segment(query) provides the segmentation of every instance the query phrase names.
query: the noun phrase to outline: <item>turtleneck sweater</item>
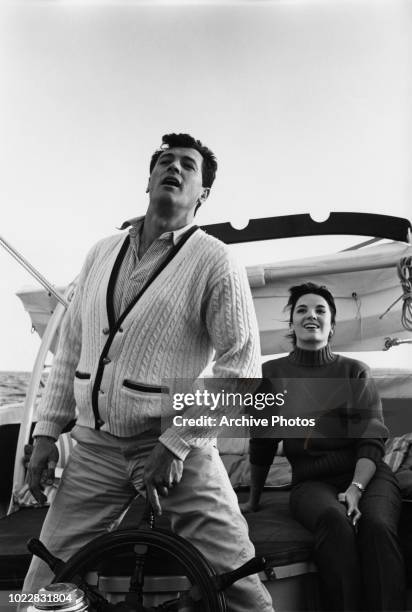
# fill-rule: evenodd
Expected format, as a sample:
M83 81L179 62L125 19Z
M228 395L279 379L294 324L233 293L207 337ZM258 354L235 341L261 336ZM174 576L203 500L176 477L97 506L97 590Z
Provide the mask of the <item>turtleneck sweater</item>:
M318 401L327 389L328 402L323 401L324 413L320 412L314 428L303 428L298 438L284 437L280 427L272 430L273 438L250 438L250 462L255 465L270 465L273 461L279 441L283 438L284 452L292 467L292 484L306 480L328 478L353 471L357 460L366 457L378 465L384 453L384 440L389 434L383 422L381 403L368 366L362 362L333 353L328 345L320 350L308 351L297 347L287 356L264 363L262 384L257 392L275 392L293 386L282 409L282 416L297 415L308 417L307 404L313 405L313 394L318 388ZM329 429L327 434L319 427L319 423L325 423L325 415L332 416L331 423L339 423L339 437L333 436L334 428ZM357 428L360 413L362 426ZM348 432L357 432L352 438ZM342 436L342 430L347 434Z

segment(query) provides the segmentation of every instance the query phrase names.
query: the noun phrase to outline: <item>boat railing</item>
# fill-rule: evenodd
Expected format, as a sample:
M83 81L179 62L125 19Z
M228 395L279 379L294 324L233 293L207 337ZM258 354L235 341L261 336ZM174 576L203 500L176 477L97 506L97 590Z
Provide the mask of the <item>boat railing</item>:
M49 320L38 351L30 378L24 402L23 411L23 415L18 436L14 467L12 492L7 514L13 513L16 509L14 498L14 493L19 490L23 486L25 479L25 468L23 460L24 454L24 446L29 442L33 420L34 420L37 396L39 390L47 356L50 348L58 332L68 304L73 294L73 284L70 284L65 293L63 298L58 302L54 311Z
M47 292L54 296L58 302L67 308L68 302L53 286L21 253L0 235L0 245L32 276L45 288Z

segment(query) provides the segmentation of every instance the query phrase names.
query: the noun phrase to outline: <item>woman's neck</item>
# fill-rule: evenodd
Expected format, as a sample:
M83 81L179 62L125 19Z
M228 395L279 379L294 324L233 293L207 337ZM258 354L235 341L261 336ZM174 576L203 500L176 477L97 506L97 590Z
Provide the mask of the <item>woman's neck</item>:
M289 355L289 359L296 364L306 366L312 367L326 365L335 362L338 356L331 351L329 344L325 346L316 350L309 350L301 348L297 346L294 349Z

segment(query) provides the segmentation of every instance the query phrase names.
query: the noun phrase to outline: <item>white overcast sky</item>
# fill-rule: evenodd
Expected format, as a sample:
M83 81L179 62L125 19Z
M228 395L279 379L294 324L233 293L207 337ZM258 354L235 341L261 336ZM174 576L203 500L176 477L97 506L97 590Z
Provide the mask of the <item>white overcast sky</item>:
M228 221L242 225L249 217L308 212L323 218L331 211L353 210L391 214L411 218L412 98L412 2L408 0L300 0L217 2L85 2L24 0L0 4L0 170L1 234L26 256L54 285L67 284L78 272L86 252L97 239L114 232L123 219L145 212L149 157L165 132L187 130L215 150L221 166L211 195L198 218L200 223ZM30 370L39 342L36 336L30 336L30 322L14 292L34 281L0 248L0 370ZM318 254L318 241L311 240L302 254L274 245L266 260ZM244 263L256 263L251 249ZM332 246L337 250L342 242L333 238Z

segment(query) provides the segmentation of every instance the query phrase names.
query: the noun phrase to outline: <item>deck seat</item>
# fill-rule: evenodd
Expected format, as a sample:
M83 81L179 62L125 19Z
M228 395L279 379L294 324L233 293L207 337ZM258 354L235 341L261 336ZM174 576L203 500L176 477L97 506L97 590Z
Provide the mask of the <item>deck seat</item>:
M48 508L26 508L4 517L0 519L0 590L5 591L18 590L22 588L23 581L29 565L31 556L27 549L26 543L32 536L38 536Z
M265 491L261 498L261 509L255 513L251 513L246 516L249 527L250 536L255 546L257 555L271 555L275 560L275 565L286 565L310 560L314 542L312 534L290 516L289 507L289 491L279 490L281 491ZM246 501L249 493L241 492L237 495L240 502Z
M274 556L276 565L287 565L298 562L309 560L313 543L313 539L310 533L290 517L288 511L288 491L278 491L274 492L265 492L262 499L262 508L260 512L248 515L251 537L255 544L257 554ZM30 555L25 547L29 537L38 536L46 511L43 507L21 510L0 520L0 586L4 589L20 588L30 560ZM144 505L142 500L135 500L121 524L120 528L135 527L143 513ZM156 569L157 573L168 574L176 571L175 562L160 563L159 559L155 557L153 564L149 564L148 571ZM126 558L116 561L116 573L126 573L130 563ZM165 528L169 526L167 519L163 517L156 521L156 526ZM104 569L107 574L114 573L109 562ZM240 493L240 498L243 502L247 493Z
M276 566L285 566L310 561L313 547L313 536L290 516L288 509L289 491L266 491L262 497L262 506L261 511L247 515L251 538L255 545L257 555L271 555ZM16 590L21 588L30 560L30 554L25 546L29 539L38 535L46 513L46 508L28 508L0 519L0 590ZM408 581L412 586L412 533L410 527L412 520L412 502L404 502L401 523L401 538L408 563ZM123 520L121 528L135 526L143 512L143 501L136 501ZM157 573L169 574L176 571L176 566L168 563L161 568L158 557L153 564ZM129 563L125 559L123 563L116 563L116 572L121 574L122 564L125 568ZM167 528L167 521L163 518L155 523L159 527ZM245 501L248 492L240 492L239 497L240 501Z

